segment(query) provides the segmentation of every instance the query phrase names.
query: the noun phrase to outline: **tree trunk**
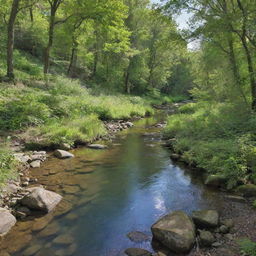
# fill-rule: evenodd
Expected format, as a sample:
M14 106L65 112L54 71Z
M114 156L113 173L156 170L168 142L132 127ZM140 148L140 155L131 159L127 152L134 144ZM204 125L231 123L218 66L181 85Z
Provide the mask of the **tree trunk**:
M69 77L73 77L74 75L74 70L76 66L77 58L77 50L78 44L75 40L74 38L73 41L74 39L73 44L73 46L71 52L70 63L68 68L68 72L67 72Z
M256 112L256 82L254 66L252 55L250 51L250 49L247 42L247 35L248 27L247 23L248 19L248 13L242 4L243 3L239 0L237 0L237 2L238 6L242 13L243 17L242 31L241 35L239 32L238 34L241 40L243 47L244 48L247 61L247 63L249 75L251 90L251 95L252 101L251 106L253 111Z
M44 63L44 74L48 74L49 70L50 60L50 53L53 43L54 30L56 10L54 7L51 7L51 13L49 27L48 38L48 42L47 46L45 50Z
M237 63L237 61L234 49L234 45L233 40L231 35L228 39L229 55L229 60L231 67L235 82L236 85L239 91L240 92L243 99L246 104L247 106L248 104L248 103L245 95L242 88L241 79L239 69Z
M241 38L242 42L245 52L247 60L248 72L249 72L250 84L251 88L252 106L252 110L255 111L256 111L256 81L255 77L254 68L253 62L249 47L247 43L247 40L245 36L242 36Z
M125 92L128 94L132 93L131 92L130 76L130 70L132 65L131 63L131 59L129 63L129 64L125 73Z
M11 11L8 23L8 29L7 48L7 77L11 80L15 79L14 78L13 56L14 42L14 26L17 15L19 10L19 6L20 0L13 0Z

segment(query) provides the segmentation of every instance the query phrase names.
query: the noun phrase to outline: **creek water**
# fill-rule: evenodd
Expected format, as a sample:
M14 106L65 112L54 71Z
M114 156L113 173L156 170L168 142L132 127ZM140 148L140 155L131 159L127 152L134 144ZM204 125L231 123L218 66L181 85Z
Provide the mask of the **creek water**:
M170 160L170 152L162 146L159 129L152 128L152 124L159 122L154 118L148 118L136 122L135 127L119 133L106 150L96 150L81 148L74 151L75 158L66 160L59 160L51 157L41 168L32 170L32 175L37 178L47 188L61 194L63 199L53 212L45 216L34 219L19 222L1 242L1 252L16 256L26 255L63 256L67 255L82 256L106 256L123 255L123 250L130 247L136 247L153 250L150 242L136 243L129 240L126 234L132 231L141 231L149 235L151 225L161 216L174 210L182 210L188 213L197 209L210 208L219 209L221 204L221 194L204 186L198 176L184 167L178 165ZM145 136L145 132L155 132Z

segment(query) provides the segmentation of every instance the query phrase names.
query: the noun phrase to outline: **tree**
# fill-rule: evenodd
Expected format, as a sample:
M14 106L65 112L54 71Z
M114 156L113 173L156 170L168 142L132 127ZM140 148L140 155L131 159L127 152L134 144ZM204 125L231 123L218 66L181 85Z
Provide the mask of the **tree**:
M8 25L7 34L8 32L7 41L7 77L11 80L15 79L14 78L13 56L14 40L14 26L17 15L19 11L20 0L13 0L11 10L10 16L8 21Z
M61 21L56 22L56 14L60 6L64 1L65 0L47 0L50 6L49 26L48 31L48 42L45 50L44 59L44 74L48 74L49 70L50 60L50 54L52 46L53 46L54 32L55 25L59 23L65 22L67 18Z

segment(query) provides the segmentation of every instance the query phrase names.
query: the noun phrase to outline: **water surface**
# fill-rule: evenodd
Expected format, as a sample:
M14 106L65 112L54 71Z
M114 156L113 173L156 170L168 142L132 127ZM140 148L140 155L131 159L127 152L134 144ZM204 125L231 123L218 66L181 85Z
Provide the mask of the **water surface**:
M200 179L184 168L172 162L169 157L170 152L162 146L159 134L148 136L142 136L146 132L160 132L150 126L157 120L151 119L145 119L137 122L134 128L121 132L114 141L109 144L109 149L100 151L83 148L74 151L76 158L67 160L58 160L52 157L39 169L33 169L32 174L47 188L61 194L64 198L60 205L51 213L41 218L20 222L4 239L1 244L2 252L8 252L12 255L32 255L41 256L52 255L63 256L67 255L82 256L106 256L123 255L123 250L129 247L139 247L152 250L150 242L146 242L139 244L130 241L127 237L127 233L134 231L141 231L150 235L150 227L161 216L174 210L182 210L188 213L196 209L211 208L219 208L221 200L220 194L203 186Z

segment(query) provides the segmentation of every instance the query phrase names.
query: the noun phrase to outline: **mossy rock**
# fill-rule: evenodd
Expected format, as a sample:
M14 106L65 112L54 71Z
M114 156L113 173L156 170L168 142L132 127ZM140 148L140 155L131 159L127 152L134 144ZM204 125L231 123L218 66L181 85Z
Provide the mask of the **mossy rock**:
M242 185L237 188L237 192L241 194L246 197L252 197L256 196L256 185L250 184L245 184L247 185Z
M210 175L206 178L205 183L205 185L216 187L225 187L227 179L222 175L218 174L214 174L216 175Z

